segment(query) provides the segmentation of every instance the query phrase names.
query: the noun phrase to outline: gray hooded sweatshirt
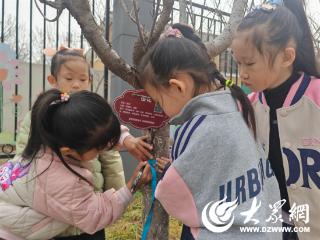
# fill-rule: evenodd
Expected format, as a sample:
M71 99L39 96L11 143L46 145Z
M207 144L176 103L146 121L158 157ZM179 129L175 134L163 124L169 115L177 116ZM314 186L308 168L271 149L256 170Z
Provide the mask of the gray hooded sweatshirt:
M279 227L281 223L277 218L281 213L281 209L276 213L272 215L272 206L280 200L279 187L269 162L266 158L263 150L255 140L251 131L246 124L229 90L203 94L190 100L178 115L171 122L181 126L175 133L172 155L173 162L157 185L156 196L168 213L190 227L193 237L200 240L217 239L267 239L274 240L283 238L281 233L270 233L272 227ZM239 229L243 227L256 227L256 232L245 233Z

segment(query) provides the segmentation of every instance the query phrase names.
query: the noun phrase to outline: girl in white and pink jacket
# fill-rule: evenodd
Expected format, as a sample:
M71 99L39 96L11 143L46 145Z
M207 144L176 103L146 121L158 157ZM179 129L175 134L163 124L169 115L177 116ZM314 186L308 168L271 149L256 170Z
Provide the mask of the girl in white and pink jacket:
M320 192L320 74L317 69L312 36L302 1L298 0L272 0L262 5L247 15L238 26L232 45L234 56L239 65L240 75L242 83L249 87L253 92L249 97L253 105L256 118L258 139L263 145L279 184L282 201L282 216L285 226L291 228L291 232L284 232L283 238L293 240L297 239L304 240L319 239L320 229L320 206L319 202Z
M107 102L97 94L86 91L77 92L70 95L62 93L57 90L49 90L39 96L33 107L31 115L31 131L27 145L21 157L8 162L0 166L0 239L12 240L29 239L49 239L55 237L71 225L76 227L87 233L92 234L112 223L122 214L132 198L131 190L133 182L139 171L146 163L140 163L126 186L117 191L113 189L98 194L94 191L92 175L88 168L88 161L95 158L100 151L113 148L118 143L121 133L120 124ZM144 171L140 183L146 182L150 177L147 165Z

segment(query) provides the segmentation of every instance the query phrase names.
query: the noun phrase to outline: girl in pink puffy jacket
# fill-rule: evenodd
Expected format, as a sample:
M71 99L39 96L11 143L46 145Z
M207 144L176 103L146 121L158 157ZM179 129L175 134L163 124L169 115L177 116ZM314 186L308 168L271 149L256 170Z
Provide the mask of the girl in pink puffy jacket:
M96 157L99 152L107 149L111 149L118 144L121 133L120 124L109 105L100 95L87 91L81 91L69 95L54 89L41 94L34 104L31 115L31 129L28 142L22 156L0 166L0 239L12 240L19 239L49 239L55 237L72 225L82 230L85 234L79 236L75 239L85 239L90 234L94 234L113 222L120 217L131 200L134 189L132 189L133 182L139 171L146 163L140 163L127 185L116 191L112 189L99 194L94 191L92 174L88 168L88 162ZM150 177L147 165L139 183L145 183Z

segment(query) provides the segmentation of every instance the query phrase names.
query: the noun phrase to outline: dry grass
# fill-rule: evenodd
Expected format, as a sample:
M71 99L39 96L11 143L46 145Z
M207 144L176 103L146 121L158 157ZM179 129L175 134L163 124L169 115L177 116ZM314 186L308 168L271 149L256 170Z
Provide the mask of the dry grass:
M140 240L140 236L142 231L142 221L141 217L142 211L142 194L138 192L134 196L134 201L130 204L125 213L116 223L106 229L107 240ZM169 230L169 240L176 240L180 239L181 229L182 227L181 223L174 219L170 218L169 225L170 225Z

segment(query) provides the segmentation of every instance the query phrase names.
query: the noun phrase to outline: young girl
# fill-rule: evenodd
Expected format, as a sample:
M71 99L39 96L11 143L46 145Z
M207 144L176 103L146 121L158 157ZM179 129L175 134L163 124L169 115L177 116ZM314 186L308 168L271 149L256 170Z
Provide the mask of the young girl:
M58 89L63 92L71 93L83 90L89 90L92 82L92 77L90 73L90 67L85 58L81 49L70 49L62 46L58 52L54 53L48 49L44 50L44 53L52 57L51 63L50 74L48 77L48 81L52 87ZM93 180L95 189L97 192L101 192L110 189L110 188L119 189L125 185L125 181L123 167L121 157L118 151L112 150L104 151L99 153L98 157L90 161L90 170L93 174ZM129 134L129 129L124 126L120 126L123 132L120 142L134 157L141 161L144 161L152 157L149 151L153 147L143 141L145 137L135 138ZM16 154L21 155L26 145L30 130L30 112L25 117L20 127L17 139L16 148L17 146ZM60 235L63 236L69 236L78 235L82 233L79 229L72 227ZM101 239L106 239L103 235ZM100 234L104 233L103 229Z
M256 144L254 137L254 117L250 103L240 88L228 82L229 90L216 91L216 78L226 84L203 51L199 46L190 40L186 39L177 28L166 34L167 37L159 41L145 56L140 67L140 84L155 101L160 104L164 111L171 119L173 124L183 125L176 131L172 151L173 163L164 174L157 186L156 197L164 207L169 214L178 219L191 228L191 234L185 231L181 239L269 239L270 235L265 233L240 233L240 226L263 226L268 225L265 221L269 215L268 205L277 202L280 197L276 182L269 165L264 156L263 150ZM212 203L219 202L232 202L222 204L216 212ZM218 221L214 221L213 214L219 212ZM238 109L236 99L241 103L242 113ZM275 234L271 239L279 239L279 235ZM250 211L255 214L250 217L246 218ZM208 211L208 203L211 207Z
M87 233L92 234L102 229L113 222L122 214L132 198L131 188L133 182L139 171L146 163L140 163L127 185L116 191L112 189L102 193L95 193L93 186L92 173L87 168L87 163L98 155L101 151L111 149L118 143L120 136L120 124L107 102L97 94L86 91L77 92L69 95L54 89L40 95L32 108L30 137L21 157L16 157L15 161L9 161L0 167L0 203L1 207L0 220L0 238L9 240L22 239L48 239L55 236L72 225ZM143 174L140 184L150 178L147 166ZM87 235L83 234L75 239L87 239ZM98 237L90 239L101 239Z
M310 227L310 233L304 232L298 233L300 239L318 239L320 232L319 218L320 206L317 202L320 196L320 179L319 175L320 169L320 130L319 126L320 116L320 100L319 96L320 86L320 75L316 68L314 48L310 30L302 1L298 0L268 2L247 15L240 24L237 30L232 46L235 59L239 64L241 81L254 92L250 96L257 119L257 135L259 140L263 145L280 186L281 197L284 203L282 216L285 223L299 227L303 226ZM307 219L298 219L295 211L308 205L308 209L303 215L307 215ZM297 239L296 235L291 237L284 233L284 239Z

